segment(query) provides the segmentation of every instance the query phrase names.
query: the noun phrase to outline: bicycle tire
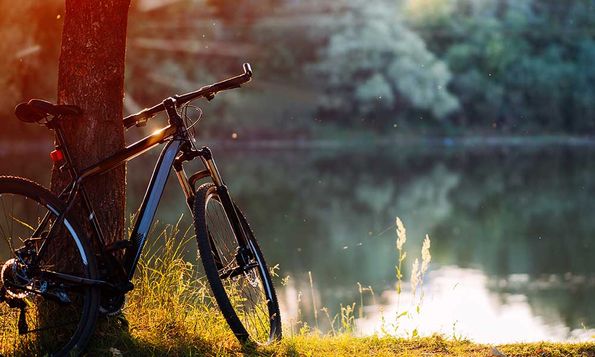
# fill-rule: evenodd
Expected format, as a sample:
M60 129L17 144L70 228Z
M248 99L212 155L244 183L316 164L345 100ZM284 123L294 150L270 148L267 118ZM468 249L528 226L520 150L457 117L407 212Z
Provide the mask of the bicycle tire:
M229 272L230 266L239 264L229 256L232 252L228 244L233 244L233 249L236 253L239 246L238 241L233 233L229 219L229 214L222 205L216 186L210 183L200 186L195 196L194 209L194 219L199 251L206 275L217 303L227 322L237 338L243 343L249 343L266 344L281 338L282 334L279 307L271 276L262 253L246 219L238 208L234 205L246 236L253 258L250 263L253 267L246 270L236 276L222 279L220 274L226 267ZM219 232L213 239L215 226L212 213L208 207L212 201L219 212L225 215L219 222L227 225L225 233ZM242 300L235 294L250 294L249 287L254 287L258 296L248 295L250 299ZM220 242L219 237L227 240L225 246ZM256 326L255 322L260 322L262 326ZM227 257L221 258L226 253Z
M49 212L49 226L53 226L56 218L65 210L64 204L55 195L35 182L19 177L0 176L0 266L3 270L0 279L0 355L31 356L35 355L54 356L69 356L82 354L94 330L98 312L99 292L97 287L69 285L41 275L42 273L29 273L30 266L21 258L16 258L16 252L20 246L12 245L16 241L31 237L31 233L44 215ZM85 236L81 235L76 222L67 216L56 229L51 241L47 241L49 249L40 262L40 268L70 274L89 279L97 279L98 274L95 257ZM27 307L22 310L8 307L8 298L14 303L21 300ZM25 316L26 327L23 334L19 334L20 314ZM23 288L34 288L47 294L43 296L38 293L27 292ZM43 235L32 249L38 249L44 239ZM9 203L11 213L7 215ZM13 318L19 320L15 325Z

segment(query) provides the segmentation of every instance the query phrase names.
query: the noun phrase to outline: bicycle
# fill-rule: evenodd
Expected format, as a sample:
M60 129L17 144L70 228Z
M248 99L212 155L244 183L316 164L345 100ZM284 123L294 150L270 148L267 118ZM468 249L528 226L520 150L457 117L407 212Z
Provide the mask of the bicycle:
M18 177L0 176L0 234L4 239L0 240L0 322L0 355L12 354L61 356L82 353L92 335L98 314L115 314L122 310L126 293L133 289L132 280L171 169L175 172L193 215L199 254L214 297L230 328L241 342L265 344L282 337L279 307L273 283L262 253L246 219L232 199L208 147L197 148L180 111L193 100L200 98L213 99L218 92L240 87L251 80L252 72L249 64L243 64L243 74L201 88L195 91L167 98L161 103L124 118L123 123L126 129L144 125L159 112L166 112L168 125L92 166L79 170L74 167L60 122L82 113L79 107L68 105L56 105L37 99L17 105L15 115L24 122L42 124L56 133L56 146L51 155L71 176L72 182L57 196L33 181ZM88 218L93 232L91 238L81 235L78 223L72 217L74 203L79 197L86 212L94 211L83 186L87 179L104 173L160 145L164 144L129 238L106 245L100 224L91 212ZM199 157L205 168L188 177L183 165ZM90 247L100 247L96 255ZM198 182L207 180L196 189Z

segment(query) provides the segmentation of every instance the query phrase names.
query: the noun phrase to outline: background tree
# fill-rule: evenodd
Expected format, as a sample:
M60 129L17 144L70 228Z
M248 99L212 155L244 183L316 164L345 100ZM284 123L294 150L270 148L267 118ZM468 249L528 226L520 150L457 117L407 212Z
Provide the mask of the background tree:
M98 2L91 0L66 0L65 19L63 30L58 79L58 102L65 104L72 104L80 106L84 112L83 116L64 119L63 124L67 141L77 169L83 169L116 152L124 147L124 129L121 121L122 117L127 17L130 0L105 0ZM96 214L104 228L104 232L108 241L121 239L123 233L125 208L125 167L122 166L91 180L85 186L88 192ZM51 187L54 192L59 192L70 178L55 166L53 169Z
M595 61L595 38L593 32L593 2L589 0L562 2L555 1L467 0L446 1L408 0L405 7L409 26L423 37L430 50L447 63L453 74L451 90L460 100L462 109L456 117L460 127L473 129L498 127L508 132L520 132L525 134L549 132L592 134L595 130L595 69L592 65Z
M408 28L398 16L397 7L395 1L381 1L373 3L362 0L350 0L342 15L329 33L328 45L322 49L320 58L315 67L326 93L320 104L325 116L342 120L348 115L350 124L364 121L375 127L385 129L394 125L396 116L402 118L409 113L408 120L417 120L422 115L426 113L440 120L457 108L458 103L455 97L448 92L447 86L451 77L448 67L428 50L422 38Z
M226 94L204 107L205 115L218 118L202 122L200 133L207 138L228 138L236 131L241 139L326 138L347 132L358 135L365 129L377 129L369 135L390 135L396 132L384 130L395 123L413 135L471 135L502 132L516 135L571 134L591 134L595 132L595 66L595 38L593 34L593 0L557 1L463 0L384 0L373 3L356 0L345 0L332 2L280 0L212 0L205 2L181 1L137 1L130 14L127 79L127 112L131 113L176 92L188 91L236 72L239 63L248 60L254 65L256 79L247 91ZM55 79L51 74L56 63L59 36L53 35L64 17L56 18L64 0L26 1L15 4L0 1L0 49L9 55L0 58L0 84L6 89L0 103L0 115L12 116L14 105L33 96L52 98ZM0 135L14 139L16 132L29 139L35 128L7 119ZM46 133L39 129L34 134L42 138ZM40 52L29 52L38 45L42 46ZM453 98L458 105L453 111Z

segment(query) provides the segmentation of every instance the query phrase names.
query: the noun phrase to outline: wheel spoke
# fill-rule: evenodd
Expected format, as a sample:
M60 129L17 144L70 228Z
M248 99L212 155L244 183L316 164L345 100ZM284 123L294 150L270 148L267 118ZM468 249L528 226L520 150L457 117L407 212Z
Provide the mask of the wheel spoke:
M86 245L70 223L61 222L57 226L55 219L60 207L58 199L39 186L24 180L0 177L0 268L3 272L0 278L0 288L3 292L0 298L0 356L9 355L68 355L69 351L77 345L83 346L92 329L96 308L97 290L80 284L82 279L95 279L95 275L89 272L95 271L94 261L87 251ZM49 227L55 227L56 236L43 259L39 260L36 268L31 268L31 262L37 257L42 235L38 235L32 240L34 233ZM67 277L60 280L54 277Z
M197 221L197 236L206 272L218 302L230 325L238 337L242 339L247 331L251 340L261 343L266 343L271 338L280 338L280 324L278 306L268 271L256 242L249 227L240 211L236 207L238 218L246 235L244 239L249 242L250 255L241 249L227 212L222 204L214 186L202 185L199 191L195 205L195 218L203 217ZM205 260L205 254L210 255L210 259Z
M3 220L0 224L1 233L9 248L13 255L13 257L15 252L12 243L11 236L5 232L7 231L4 230ZM7 215L4 200L5 196L4 195L0 195L0 200L3 212L5 218Z

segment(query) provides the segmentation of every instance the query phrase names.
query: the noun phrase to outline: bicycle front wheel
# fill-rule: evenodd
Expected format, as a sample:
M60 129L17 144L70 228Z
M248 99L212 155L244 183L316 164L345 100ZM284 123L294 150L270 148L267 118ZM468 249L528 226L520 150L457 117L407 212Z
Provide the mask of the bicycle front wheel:
M226 320L237 338L242 342L255 342L259 344L265 344L281 338L281 321L277 299L270 274L261 251L245 218L238 208L235 208L246 239L238 239L234 233L230 218L233 213L226 210L215 185L208 183L199 188L195 197L194 208L194 219L199 251L211 289ZM241 246L243 241L247 242L247 246Z
M60 200L41 186L25 179L12 177L0 177L0 356L68 356L81 354L93 331L97 314L99 294L96 288L79 284L63 278L67 276L74 278L97 279L97 272L94 257L85 238L80 236L74 222L68 218L58 219L64 208ZM43 249L46 254L38 254Z

